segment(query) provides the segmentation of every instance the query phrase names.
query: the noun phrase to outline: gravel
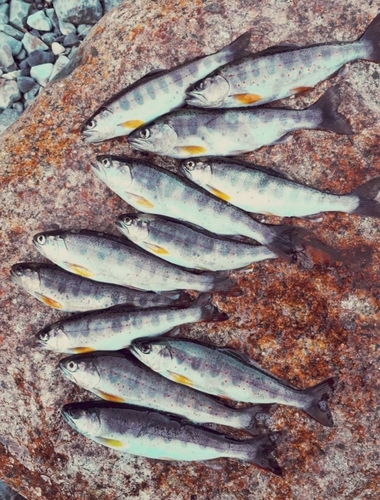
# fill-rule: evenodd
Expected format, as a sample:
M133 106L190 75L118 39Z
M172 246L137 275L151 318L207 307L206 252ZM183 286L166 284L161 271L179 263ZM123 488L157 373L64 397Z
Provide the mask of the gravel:
M124 0L0 0L0 134L17 119L23 110L27 108L43 87L56 76L67 75L72 68L68 66L80 44L94 25L106 13Z

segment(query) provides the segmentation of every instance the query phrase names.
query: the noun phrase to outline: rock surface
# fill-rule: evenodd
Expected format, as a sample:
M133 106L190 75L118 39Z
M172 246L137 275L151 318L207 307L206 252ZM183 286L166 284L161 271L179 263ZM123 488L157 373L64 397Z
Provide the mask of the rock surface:
M248 272L234 273L246 293L238 298L215 297L215 302L231 316L228 323L185 327L181 334L238 349L277 376L302 389L335 374L341 379L331 404L336 427L326 429L297 410L282 407L272 416L271 429L286 430L277 453L285 474L282 479L270 475L249 464L223 459L220 470L209 469L203 464L176 464L131 457L106 449L73 432L60 418L60 407L69 401L90 399L89 395L62 378L56 368L59 356L36 348L33 337L37 330L63 315L52 311L21 291L10 279L9 267L19 261L43 260L30 242L34 233L59 227L100 229L118 234L112 221L130 208L91 174L89 166L96 152L135 155L122 138L95 146L83 144L79 133L83 122L108 98L154 68L168 68L194 57L217 50L245 31L252 29L251 50L259 50L284 42L304 44L357 39L377 13L376 2L336 1L331 11L325 2L300 0L296 2L198 1L167 0L151 3L124 3L104 17L90 33L76 55L79 65L67 79L49 83L16 123L0 138L1 194L2 219L0 245L1 365L0 473L6 482L30 500L118 500L126 498L168 500L269 500L308 499L371 500L377 498L379 489L379 341L380 261L378 220L339 214L324 215L321 222L294 219L294 224L313 229L320 238L346 253L345 263L332 263L316 253L314 267L306 271L279 261L255 265ZM307 107L332 83L339 84L340 109L349 119L356 134L349 138L320 131L299 131L285 144L264 148L246 157L262 165L278 167L295 179L323 190L346 193L380 173L380 149L379 136L380 110L379 65L367 62L350 63L349 70L305 95L279 104L295 107ZM176 169L176 162L152 156L160 165Z

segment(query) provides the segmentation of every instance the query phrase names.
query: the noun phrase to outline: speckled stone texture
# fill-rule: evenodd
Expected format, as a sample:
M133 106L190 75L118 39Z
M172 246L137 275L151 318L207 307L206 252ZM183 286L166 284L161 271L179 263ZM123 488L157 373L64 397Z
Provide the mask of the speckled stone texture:
M191 500L376 499L379 494L379 300L380 294L379 220L339 214L324 215L321 222L306 220L285 220L314 230L320 238L346 253L346 263L335 263L317 254L314 267L306 271L279 261L256 264L248 272L236 273L245 292L240 298L214 297L219 306L232 317L227 323L185 327L182 335L239 349L276 375L302 389L333 375L340 375L340 384L331 402L336 428L325 428L295 409L282 407L272 416L271 429L287 431L279 444L278 456L285 475L280 479L242 462L222 460L220 470L211 469L202 464L175 464L135 458L106 449L75 433L60 417L60 407L67 402L91 397L62 378L56 369L58 356L35 347L34 332L63 315L44 306L15 286L9 276L10 265L23 260L42 260L30 242L34 233L59 227L100 229L118 234L113 219L130 208L91 174L89 164L96 153L105 152L132 154L123 138L95 146L83 144L79 134L82 123L105 100L152 69L170 67L201 54L214 52L248 29L252 29L251 50L259 50L285 41L303 44L357 39L377 13L377 2L348 0L325 1L202 1L167 0L154 2L126 2L108 14L92 30L77 57L79 65L68 78L49 84L22 116L0 139L1 186L0 291L1 314L0 477L30 500L114 500L119 499ZM333 83L338 84L342 111L349 119L356 133L351 138L320 131L300 131L286 144L264 148L246 157L263 165L278 167L295 179L323 190L345 193L380 173L380 110L379 65L366 62L349 63L347 71L302 97L282 102L292 107L307 107ZM176 169L176 162L151 157L161 165Z

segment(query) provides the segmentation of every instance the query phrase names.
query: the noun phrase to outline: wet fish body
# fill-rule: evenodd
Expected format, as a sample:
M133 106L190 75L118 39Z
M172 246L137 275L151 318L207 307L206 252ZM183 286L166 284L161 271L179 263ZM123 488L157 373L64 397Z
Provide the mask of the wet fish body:
M196 158L192 160L184 160L181 165L181 170L189 179L216 196L246 211L264 214L292 217L303 217L320 213L334 211L374 216L380 217L380 204L372 199L379 194L380 184L380 177L371 180L347 195L337 195L319 191L310 187L298 183L284 177L276 171L233 159L217 158L204 159Z
M61 230L39 233L33 237L33 242L38 250L46 257L67 271L97 281L150 291L161 292L188 289L200 291L215 291L226 292L235 287L235 282L227 279L225 273L211 273L195 274L168 263L137 248L128 244L127 240L103 233L85 230L71 231Z
M281 476L281 469L272 454L275 449L276 434L272 434L256 437L249 440L237 441L227 438L223 435L160 413L125 405L112 405L108 403L91 402L87 403L73 403L62 407L62 415L66 422L76 430L96 442L114 449L131 454L155 459L187 461L201 461L225 457L238 459L254 463Z
M141 159L110 156L98 156L96 165L91 165L95 174L128 203L137 209L152 214L161 215L188 222L218 235L229 236L245 236L255 240L271 249L277 255L287 260L292 260L298 249L298 244L294 240L295 227L289 226L267 226L256 221L246 213L238 208L217 198L185 179L174 174L163 168Z
M179 415L193 422L201 424L212 423L248 430L251 434L258 433L258 423L262 422L271 407L267 405L259 405L243 410L238 410L224 405L215 399L195 390L171 381L149 369L129 353L115 353L94 353L70 356L59 361L59 367L66 377L80 386L109 401L142 406Z
M158 256L174 264L194 269L214 271L237 269L243 268L255 262L277 258L277 255L265 246L258 246L230 239L217 237L216 235L176 221L172 219L153 215L141 214L126 214L119 217L117 224L118 229L133 242L149 252Z
M38 342L46 348L57 352L74 353L82 353L100 350L118 350L128 347L134 339L160 335L184 324L202 321L225 321L229 317L224 313L220 312L211 302L212 296L206 294L199 296L195 302L182 306L161 307L138 310L127 310L122 306L118 309L90 312L72 316L57 322L41 330L37 335Z
M183 340L162 339L155 341L136 341L131 348L131 352L141 361L155 371L169 379L192 387L206 393L243 402L267 404L274 403L291 406L301 409L326 426L333 426L333 421L331 413L326 401L335 388L338 378L331 378L313 387L303 390L299 390L260 370L230 351Z
M379 40L380 36L380 14L371 23L363 36L357 42L343 43L321 44L303 48L292 46L274 47L257 54L251 54L224 66L194 85L188 92L187 103L194 106L207 108L216 107L224 108L254 106L260 105L303 92L315 86L320 82L332 76L343 66L349 62L361 59L380 62Z
M215 69L241 55L249 43L251 33L245 33L229 45L214 54L196 59L171 70L163 70L152 72L125 89L103 105L96 112L86 123L82 132L86 142L100 142L114 137L127 135L135 129L168 112L184 104L188 87L201 78L207 75Z
M97 282L63 270L54 265L41 263L19 263L12 266L11 274L16 282L32 295L46 305L63 311L76 312L105 309L122 304L138 308L152 307L168 305L181 298L179 293L167 293L166 295L135 290L120 286Z
M344 116L337 112L338 100L335 89L331 88L312 106L303 110L280 109L272 108L248 109L214 109L210 110L194 109L180 109L159 118L150 124L139 129L132 133L128 139L132 147L139 150L176 158L188 158L198 156L230 156L246 153L267 145L273 145L283 141L286 135L299 129L320 129L327 130L342 134L352 134L352 129Z

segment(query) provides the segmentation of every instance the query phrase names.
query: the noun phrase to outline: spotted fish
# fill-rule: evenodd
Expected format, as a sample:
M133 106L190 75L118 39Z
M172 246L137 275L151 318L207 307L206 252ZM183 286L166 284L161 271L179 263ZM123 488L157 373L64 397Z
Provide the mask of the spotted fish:
M217 158L204 159L195 158L190 160L184 160L181 165L182 170L188 178L214 195L246 211L264 214L292 217L303 217L321 213L334 211L364 215L375 217L380 217L380 203L374 199L379 195L380 185L380 177L374 178L360 186L350 193L345 195L339 195L323 192L290 180L274 170L233 159Z
M224 457L237 459L253 463L280 476L282 471L273 454L276 448L276 441L279 434L274 433L239 441L228 438L221 434L201 427L162 413L142 408L105 402L88 402L66 404L62 409L62 415L66 422L77 431L96 442L111 448L134 455L163 460L190 461L205 461Z
M28 292L44 304L56 309L71 312L77 312L104 309L120 304L124 304L133 307L152 307L171 304L175 301L185 299L186 294L173 293L161 294L136 290L120 286L97 282L63 270L54 265L42 263L19 263L12 266L11 273L14 280Z
M214 109L210 110L196 109L184 109L176 110L133 132L128 139L132 147L139 150L176 158L188 158L198 156L226 156L243 154L257 149L263 146L281 143L289 133L302 129L318 129L330 131L341 134L353 134L352 129L345 117L336 111L340 101L334 88L330 88L315 104L305 110L278 109L274 108L246 109Z
M186 386L178 384L163 377L148 368L128 352L122 351L72 355L59 361L59 367L65 376L75 383L108 401L138 405L172 413L182 416L195 423L213 423L247 430L252 434L257 434L261 426L266 420L269 412L275 409L270 405L257 405L244 409L236 409L229 407L213 398Z
M277 258L276 254L265 246L251 244L226 238L218 237L214 234L196 227L167 218L154 215L140 214L124 214L118 218L117 226L121 232L133 242L151 253L157 255L163 259L178 265L194 269L215 271L245 268L254 262Z
M324 44L301 48L294 46L274 47L257 54L250 54L235 62L230 63L220 68L190 88L186 102L191 105L206 108L224 108L254 106L260 105L306 91L315 86L320 82L332 76L346 63L360 59L380 62L380 14L371 23L362 37L357 42Z
M167 71L157 71L149 74L120 92L109 101L102 105L90 119L86 122L82 131L85 141L92 143L100 142L115 137L127 135L135 129L168 112L184 104L187 88L193 83L207 75L220 66L225 64L242 55L250 40L250 33L245 33L225 48L214 54L202 57Z
M155 371L168 378L182 384L189 385L196 389L206 393L238 401L250 403L274 403L291 406L301 409L324 425L332 428L333 422L331 412L326 401L337 385L338 378L331 378L315 386L302 390L296 389L252 365L233 351L200 344L192 341L169 339L161 339L156 341L136 341L131 348L131 352L141 361Z

